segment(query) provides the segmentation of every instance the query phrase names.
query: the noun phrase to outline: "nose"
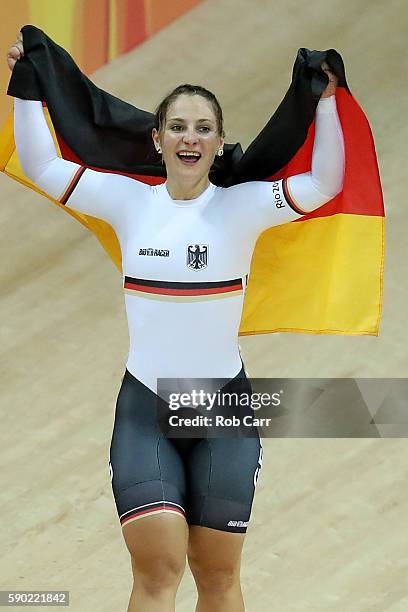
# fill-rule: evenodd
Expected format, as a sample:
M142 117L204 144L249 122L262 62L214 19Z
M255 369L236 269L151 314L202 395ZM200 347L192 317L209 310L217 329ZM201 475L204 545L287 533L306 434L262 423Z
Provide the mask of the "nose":
M183 137L183 141L187 144L193 144L197 142L198 141L198 137L196 132L195 132L194 128L189 128L185 130Z

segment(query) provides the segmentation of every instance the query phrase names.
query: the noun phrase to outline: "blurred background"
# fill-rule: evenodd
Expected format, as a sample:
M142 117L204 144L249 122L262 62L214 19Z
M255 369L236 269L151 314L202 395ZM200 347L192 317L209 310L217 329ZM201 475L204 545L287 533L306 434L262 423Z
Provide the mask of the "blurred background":
M33 24L43 30L74 57L76 62L87 75L137 46L194 6L200 3L200 0L174 0L167 2L160 0L65 0L61 3L50 0L16 0L11 7L3 3L0 9L0 40L5 41L13 41L22 25ZM9 81L9 73L7 65L2 65L0 76L0 86L3 91ZM2 103L0 119L3 124L7 110L12 107Z

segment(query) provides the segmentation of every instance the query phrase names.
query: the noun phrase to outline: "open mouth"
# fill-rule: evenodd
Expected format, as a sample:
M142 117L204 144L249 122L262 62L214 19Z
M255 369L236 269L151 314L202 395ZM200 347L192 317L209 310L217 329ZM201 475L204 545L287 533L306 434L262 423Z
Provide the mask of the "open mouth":
M177 156L182 163L186 165L193 165L197 163L200 159L201 158L201 154L197 152L180 152L176 154L178 155Z

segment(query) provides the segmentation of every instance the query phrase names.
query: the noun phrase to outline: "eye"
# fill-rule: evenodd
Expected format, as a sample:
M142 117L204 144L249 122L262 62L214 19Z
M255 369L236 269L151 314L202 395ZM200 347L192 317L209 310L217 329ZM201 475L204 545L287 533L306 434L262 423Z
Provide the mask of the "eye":
M175 131L177 132L182 130L183 128L183 126L179 124L175 124L169 127L171 131ZM200 126L198 129L199 131L203 133L207 133L211 131L211 128L207 126Z

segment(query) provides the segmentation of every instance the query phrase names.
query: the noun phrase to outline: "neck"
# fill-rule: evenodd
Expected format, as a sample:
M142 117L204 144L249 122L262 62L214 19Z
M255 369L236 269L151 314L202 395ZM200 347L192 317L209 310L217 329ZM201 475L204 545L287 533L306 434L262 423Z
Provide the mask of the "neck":
M207 188L211 184L207 175L197 181L189 183L185 181L181 182L168 177L166 182L167 190L171 198L175 200L188 200L198 198Z

